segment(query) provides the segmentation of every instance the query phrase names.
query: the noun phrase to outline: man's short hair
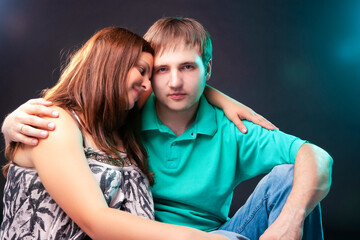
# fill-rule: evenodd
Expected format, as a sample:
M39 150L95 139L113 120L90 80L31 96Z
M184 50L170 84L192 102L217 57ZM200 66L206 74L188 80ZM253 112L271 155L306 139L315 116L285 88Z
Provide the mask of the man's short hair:
M147 40L155 51L155 55L160 54L166 49L172 48L174 49L178 47L184 43L192 48L197 48L205 66L212 58L212 45L210 35L206 30L200 23L195 20L190 18L172 17L166 17L158 20L152 25L144 36L145 40Z

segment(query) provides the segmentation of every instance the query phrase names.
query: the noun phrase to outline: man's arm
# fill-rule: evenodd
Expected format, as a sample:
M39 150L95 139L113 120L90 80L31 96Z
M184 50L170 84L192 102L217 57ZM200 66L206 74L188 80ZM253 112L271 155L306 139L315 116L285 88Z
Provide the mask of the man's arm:
M329 154L322 149L312 144L306 143L299 150L296 156L294 170L294 176L293 187L287 200L279 216L276 220L265 232L261 237L260 240L271 239L301 239L304 220L319 202L326 196L329 191L331 183L331 177L333 160Z
M1 130L4 135L5 141L8 145L11 141L15 142L19 142L23 143L27 145L38 145L38 139L45 138L49 135L47 130L55 130L55 125L53 122L40 118L45 116L47 117L56 118L60 115L58 112L49 107L52 103L43 99L39 98L30 100L23 104L5 118Z

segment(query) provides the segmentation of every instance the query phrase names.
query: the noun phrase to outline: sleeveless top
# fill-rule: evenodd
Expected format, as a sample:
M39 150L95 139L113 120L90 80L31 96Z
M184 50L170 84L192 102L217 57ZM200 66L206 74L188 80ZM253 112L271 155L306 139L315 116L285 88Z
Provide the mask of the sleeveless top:
M52 239L56 240L61 239L84 239L87 235L66 214L60 207L51 197L42 184L35 168L25 168L11 163L8 173L7 179L4 190L3 203L3 220L0 230L0 239ZM100 186L109 207L121 210L149 219L154 219L154 207L147 177L142 173L140 169L129 161L124 153L120 153L120 166L116 166L112 165L115 159L107 155L103 152L92 148L83 148L90 168Z

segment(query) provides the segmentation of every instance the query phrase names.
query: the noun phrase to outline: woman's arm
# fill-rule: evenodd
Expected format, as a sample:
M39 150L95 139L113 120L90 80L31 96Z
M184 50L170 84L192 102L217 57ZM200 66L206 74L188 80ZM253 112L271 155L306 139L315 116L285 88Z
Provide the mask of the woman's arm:
M206 85L204 93L209 102L214 105L222 109L227 117L236 125L241 132L246 133L247 131L246 126L242 123L241 119L245 119L253 122L261 126L270 130L274 130L279 129L262 116L253 111L252 109L233 99L224 94L217 90L207 85Z
M170 239L226 239L225 237L203 232L190 228L166 224L153 221L119 210L108 207L101 191L89 167L83 151L81 134L75 122L67 112L59 108L55 108L60 114L60 118L52 119L58 128L49 134L48 138L44 140L40 140L38 146L34 147L30 146L25 146L19 151L23 151L29 156L38 172L40 178L46 189L52 197L67 214L93 239L128 239L137 240L149 239L153 240Z

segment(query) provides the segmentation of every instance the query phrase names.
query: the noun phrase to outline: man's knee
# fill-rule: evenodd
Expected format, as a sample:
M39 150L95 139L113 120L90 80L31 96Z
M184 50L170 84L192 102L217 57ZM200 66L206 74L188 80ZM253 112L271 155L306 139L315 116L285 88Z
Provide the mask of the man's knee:
M230 240L248 240L250 239L244 236L231 231L220 230L216 230L216 231L211 232L213 233L220 234L225 236Z
M290 180L291 182L293 181L294 173L294 165L292 164L283 164L281 165L275 166L270 173L270 175L272 175L278 179L279 181L283 181L286 182Z
M279 165L273 168L271 172L267 175L267 181L271 190L269 191L276 192L281 191L290 192L290 191L292 187L294 175L294 165L292 164L282 164L284 165Z

